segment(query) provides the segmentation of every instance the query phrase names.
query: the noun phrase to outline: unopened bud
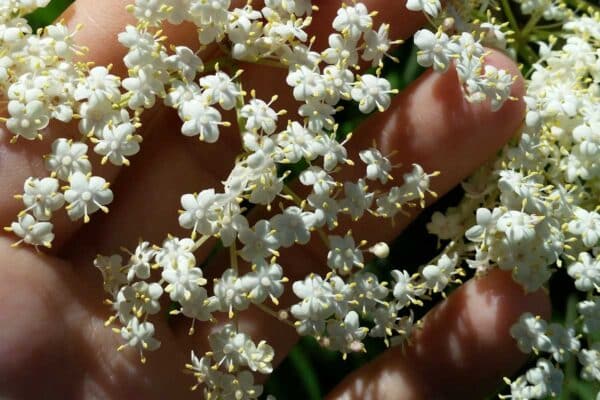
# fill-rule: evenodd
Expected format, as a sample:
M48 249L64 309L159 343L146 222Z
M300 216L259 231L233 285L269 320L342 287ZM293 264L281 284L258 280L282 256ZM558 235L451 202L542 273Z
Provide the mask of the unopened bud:
M380 242L376 244L369 248L369 251L377 257L381 259L388 257L389 253L389 246L384 242Z

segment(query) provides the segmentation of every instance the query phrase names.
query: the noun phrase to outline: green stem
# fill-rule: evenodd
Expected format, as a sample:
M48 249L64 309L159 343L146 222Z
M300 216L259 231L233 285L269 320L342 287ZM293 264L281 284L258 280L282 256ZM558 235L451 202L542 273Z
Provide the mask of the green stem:
M320 391L320 385L317 377L314 371L314 369L309 360L297 344L288 355L290 361L296 370L299 380L302 381L302 386L306 389L309 400L320 400L322 397Z
M540 19L542 18L543 14L542 12L538 12L533 15L532 15L523 29L520 33L519 36L519 42L528 41L528 37L527 37L531 31L535 28Z
M511 26L518 38L520 34L520 32L519 27L516 19L513 13L510 5L508 1L509 0L501 0L502 6L505 14L508 19Z
M572 6L578 8L576 9L586 10L590 9L596 12L600 12L600 6L596 5L593 4L585 0L565 0L568 5Z

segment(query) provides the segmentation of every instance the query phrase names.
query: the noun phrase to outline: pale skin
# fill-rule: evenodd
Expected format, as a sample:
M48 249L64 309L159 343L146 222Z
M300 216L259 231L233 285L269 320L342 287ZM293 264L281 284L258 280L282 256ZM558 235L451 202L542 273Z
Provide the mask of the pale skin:
M188 391L194 378L181 373L192 348L198 354L204 353L211 324L196 324L195 336L188 336L189 321L161 316L154 319L162 345L159 351L147 354L147 362L141 365L138 353L129 349L117 353L121 338L103 325L111 310L104 304L101 277L90 263L97 253L113 254L122 246L134 247L140 237L159 244L167 232L184 236L176 221L180 195L210 187L219 187L240 147L236 125L222 131L222 144L206 145L180 135L176 113L161 108L146 112L142 152L132 159L131 167L95 167L95 173L114 183L115 200L108 215L95 214L85 227L60 218L55 224L56 242L49 254L39 254L32 248L11 248L14 237L7 233L0 236L0 397L20 399L50 398L65 399L174 399L201 398L201 394ZM332 399L477 399L494 390L504 376L513 374L527 358L517 349L507 330L524 311L549 317L549 298L541 291L527 295L505 272L495 271L483 277L471 280L428 314L422 327L406 350L391 348L371 363L346 378L327 398ZM357 131L349 146L353 160L357 151L376 141L384 154L397 151L393 161L407 166L416 161L428 171L442 171L433 181L433 189L441 196L490 157L519 129L525 111L522 101L507 102L499 112L492 113L487 105L474 105L464 102L453 72L441 76L427 72L395 98L389 111L373 117ZM125 50L116 40L116 35L131 18L124 10L125 0L78 0L65 17L70 25L84 24L76 40L89 48L89 58L102 65L114 64L113 72L123 74L122 56ZM73 133L73 127L53 126L46 134L44 142L9 144L11 134L0 126L0 225L8 226L22 206L10 194L21 193L23 180L30 176L46 176L41 156L48 152L52 139ZM257 340L265 339L275 347L277 364L297 341L296 331L254 308L240 315L240 324ZM246 88L256 88L257 96L266 100L278 93L277 108L295 109L281 71L247 65L241 79ZM425 19L389 0L364 0L369 9L381 11L375 21L392 23L391 37L408 39ZM324 272L314 265L325 265L320 245L284 252L280 261L291 281L304 277L309 271ZM372 243L394 239L411 220L403 217L393 226L369 219L352 225L354 236ZM312 33L326 40L331 20L340 1L321 0ZM523 94L523 81L516 66L506 57L493 51L485 61L519 76L512 91L516 98ZM167 29L173 43L193 44L194 33L187 26ZM218 257L207 270L208 279L218 276L227 264ZM200 261L210 249L202 247L198 253ZM290 305L292 297L282 299L282 305ZM404 170L393 170L397 181Z

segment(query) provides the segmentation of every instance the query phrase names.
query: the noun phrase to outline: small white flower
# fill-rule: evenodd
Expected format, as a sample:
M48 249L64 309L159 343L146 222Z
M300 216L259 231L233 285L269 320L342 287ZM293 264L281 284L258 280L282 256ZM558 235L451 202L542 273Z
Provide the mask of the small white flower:
M8 110L10 117L6 122L6 127L18 137L22 137L28 140L33 140L40 137L40 130L46 128L49 122L49 118L48 111L43 103L37 100L31 101L25 104L15 100L8 102Z
M343 353L364 351L364 345L362 342L369 330L368 328L360 326L360 322L358 314L351 310L345 317L343 321L329 320L327 326L327 331L331 340L330 345L333 350L341 351Z
M150 276L152 261L156 255L156 251L149 242L144 241L139 243L131 256L128 264L129 268L127 275L127 280L130 282L136 277L140 279L148 279Z
M122 338L126 341L126 345L139 350L142 362L146 361L142 353L144 350L151 351L155 350L160 347L160 341L154 338L155 328L151 322L140 322L136 317L132 317L126 327L123 327L120 332Z
M61 138L54 141L52 145L52 153L45 157L45 166L51 173L59 179L64 181L68 181L70 175L77 171L86 174L91 173L91 164L87 157L88 146L80 142L74 142Z
M428 265L423 269L422 273L426 286L434 292L442 292L450 282L452 278L457 272L455 269L458 259L458 255L454 254L451 258L447 254L443 254L436 264Z
M269 297L274 304L278 304L278 298L283 294L284 290L283 283L288 281L283 276L283 271L281 266L275 263L271 264L263 261L257 264L255 269L251 272L241 277L243 286L248 288L248 299L254 303L261 304Z
M279 243L283 247L289 247L296 243L303 245L309 242L311 236L310 229L314 226L315 218L312 213L304 211L298 207L291 206L286 208L283 212L274 216L270 221L271 226Z
M586 292L594 289L599 290L600 288L600 262L597 258L593 258L588 252L581 252L578 258L578 262L571 264L568 268L568 273L575 281L575 286L578 290Z
M382 184L386 184L389 179L393 179L389 172L390 172L392 168L391 162L381 154L379 150L373 148L362 150L359 154L360 159L367 165L366 178L372 180L379 180Z
M240 111L240 116L246 120L245 127L248 131L255 132L262 130L267 134L271 134L275 131L278 118L278 114L270 106L275 98L271 102L267 103L259 99L251 99L249 103L243 106Z
M294 98L299 101L306 101L310 99L315 100L323 99L326 94L326 90L323 78L318 72L305 66L299 66L301 67L289 73L286 80L288 85L294 88L293 91Z
M162 247L157 252L155 256L156 262L164 269L188 269L194 267L196 264L196 260L193 253L195 242L188 238L181 239L174 237L168 237L163 243Z
M420 65L424 67L429 67L433 66L434 70L438 72L445 72L450 65L451 60L457 49L452 44L448 36L440 30L436 33L434 33L426 29L423 29L416 32L414 36L414 43L419 49L417 56L417 60Z
M51 243L54 238L54 234L52 233L53 225L48 222L37 222L34 217L28 214L26 214L19 217L17 222L13 222L10 227L5 229L12 232L22 239L15 244L23 242L36 246L42 245L49 248L51 247Z
M329 236L329 247L330 249L327 256L327 264L331 269L336 270L342 275L346 275L350 273L354 267L364 268L362 251L356 247L354 240L350 232L345 237L337 236Z
M89 215L100 209L105 212L108 212L106 205L112 202L113 198L113 193L109 188L109 184L102 177L86 175L80 172L75 172L69 178L69 188L65 191L64 198L69 204L66 208L69 216L73 221L83 217L85 223L89 222Z
M332 24L333 28L339 32L353 39L358 40L362 33L370 29L373 24L371 16L363 3L358 3L354 6L343 6L337 11L337 15Z
M221 71L217 71L215 74L202 77L199 82L201 87L204 88L203 97L209 105L218 104L225 110L230 110L234 108L241 92L237 84L232 81L238 76L233 78Z
M104 163L108 160L114 165L129 165L129 160L125 157L137 154L140 149L139 143L142 141L142 136L134 134L135 128L133 124L129 123L123 123L116 126L111 126L107 125L102 132L100 139L91 139L96 143L94 150L96 153L103 156L102 163Z
M439 13L441 9L441 4L440 0L407 0L406 5L406 9L413 11L422 11L435 18Z
M248 228L240 229L238 236L240 241L245 245L239 252L240 256L245 260L257 263L272 255L278 256L277 249L281 246L271 227L269 221L265 220L260 220L255 225L253 229Z
M223 312L228 312L231 319L234 315L234 311L241 311L246 309L250 303L248 296L248 288L244 285L244 281L238 277L237 273L232 268L225 270L220 279L215 281L214 290L214 295L218 303L219 310Z
M228 122L221 122L221 114L216 108L208 106L198 99L191 99L193 100L183 102L180 108L179 115L184 122L181 129L182 134L186 136L193 136L198 135L200 140L209 143L215 143L219 137L219 126L229 126Z
M354 101L358 102L360 111L366 114L371 113L376 108L381 112L385 111L390 106L391 102L390 94L395 94L398 90L392 90L390 82L386 79L368 74L360 77L360 79L351 90L351 94Z
M568 231L573 234L581 236L584 245L590 248L596 245L600 237L600 214L594 211L589 212L582 208L577 207L574 212L575 218L568 223Z
M366 32L364 36L366 47L362 56L363 60L372 62L372 66L375 67L381 65L383 57L386 56L394 60L396 59L388 53L392 45L401 43L401 41L390 41L389 34L390 24L382 24L378 31L371 30Z
M352 218L357 219L361 217L367 209L369 209L373 199L373 193L368 191L367 185L363 179L359 179L357 183L347 182L344 183L344 189L345 197L340 201L340 205L346 213L350 214Z
M59 188L59 183L57 179L53 178L46 178L38 179L30 177L24 182L24 193L21 197L26 208L20 213L32 212L34 216L37 220L45 221L50 220L52 216L52 212L62 207L64 203L64 198L62 193L58 192Z
M205 285L207 281L203 277L202 269L195 267L181 267L177 268L167 268L163 269L161 276L168 284L165 288L165 292L169 293L171 300L181 302L190 299L193 293L202 288L199 287Z
M102 66L92 68L89 72L88 76L82 79L77 86L74 92L74 98L79 101L86 99L92 103L104 102L106 101L114 103L120 99L121 94L119 88L121 83L119 77L111 74L107 68Z
M218 197L215 193L214 189L207 189L197 194L184 194L181 198L181 204L183 208L179 216L179 224L186 229L192 229L192 238L195 238L196 232L205 235L211 235L215 233L217 228L216 223L216 211L213 207Z

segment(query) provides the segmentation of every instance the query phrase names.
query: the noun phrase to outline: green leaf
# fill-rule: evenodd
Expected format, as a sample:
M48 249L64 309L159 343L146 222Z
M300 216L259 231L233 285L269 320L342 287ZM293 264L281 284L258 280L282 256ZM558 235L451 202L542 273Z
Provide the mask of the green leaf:
M43 8L37 10L31 14L26 17L29 23L34 31L40 28L42 28L54 22L62 13L67 7L75 1L73 0L52 0L49 5Z

